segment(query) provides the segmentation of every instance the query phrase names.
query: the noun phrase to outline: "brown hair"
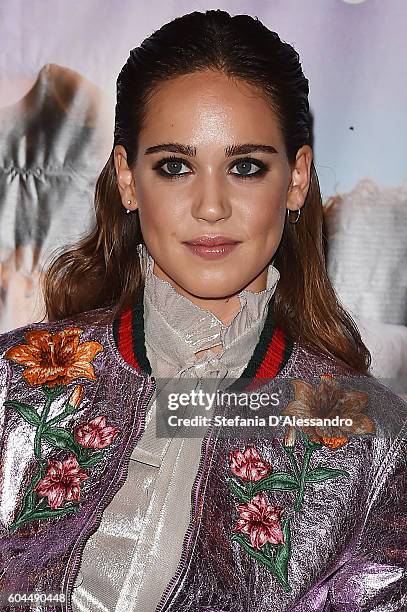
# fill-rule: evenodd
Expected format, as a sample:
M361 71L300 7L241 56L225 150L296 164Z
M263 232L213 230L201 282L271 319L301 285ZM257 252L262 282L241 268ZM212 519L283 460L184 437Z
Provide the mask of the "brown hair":
M284 139L289 163L293 164L298 150L303 144L312 144L308 81L303 73L298 52L257 19L247 15L232 16L221 9L184 15L164 25L131 52L117 79L117 100L115 114L114 146L121 143L126 150L129 167L135 167L138 145L138 135L145 119L148 102L156 87L168 79L196 71L209 69L221 71L228 76L244 80L258 87L268 101L279 122ZM144 281L135 246L143 241L137 214L125 215L118 189L113 150L96 183L95 196L96 223L91 232L56 258L44 274L42 284L48 320L57 320L82 312L106 306L111 306L111 318L115 317L138 298ZM274 264L281 274L275 293L274 308L275 323L292 337L316 351L335 356L359 372L367 373L371 357L353 320L339 303L327 274L323 241L323 210L317 174L312 161L310 185L299 222L295 224L286 221L281 241L275 255Z

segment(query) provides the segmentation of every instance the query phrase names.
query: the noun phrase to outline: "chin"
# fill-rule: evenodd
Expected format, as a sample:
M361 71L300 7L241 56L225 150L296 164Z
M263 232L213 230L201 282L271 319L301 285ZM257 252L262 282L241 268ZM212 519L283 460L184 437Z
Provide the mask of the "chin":
M197 282L196 277L190 282L179 283L181 287L190 294L202 299L221 299L229 297L239 293L247 284L244 281L231 283L230 276L216 279L213 278Z

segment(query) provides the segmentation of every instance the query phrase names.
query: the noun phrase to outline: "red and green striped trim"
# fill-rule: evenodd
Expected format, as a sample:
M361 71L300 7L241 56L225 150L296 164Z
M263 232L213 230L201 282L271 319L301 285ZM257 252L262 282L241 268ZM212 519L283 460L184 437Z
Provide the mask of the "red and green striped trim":
M266 379L273 378L284 368L291 356L294 345L293 341L281 329L273 324L273 315L274 295L269 302L267 316L258 342L246 367L239 378L244 379ZM113 321L113 334L117 349L125 361L138 371L152 375L151 367L146 354L145 344L144 321L143 294L141 294L139 299L133 306L128 308Z
M134 368L141 373L143 372L151 375L152 371L146 353L145 345L144 320L143 295L138 300L133 306L124 310L122 314L113 321L113 336L118 350L125 361Z

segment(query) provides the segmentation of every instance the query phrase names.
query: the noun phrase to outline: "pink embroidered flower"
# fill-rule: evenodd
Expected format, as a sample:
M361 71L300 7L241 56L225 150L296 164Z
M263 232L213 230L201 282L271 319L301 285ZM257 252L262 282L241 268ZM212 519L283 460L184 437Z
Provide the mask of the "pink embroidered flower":
M74 438L78 443L87 448L100 449L110 445L120 429L112 426L106 426L106 416L102 415L90 421L76 426L74 430Z
M34 490L41 496L48 498L48 503L51 508L55 509L61 506L65 500L70 501L80 501L80 482L88 478L88 475L81 469L75 456L71 454L68 458L63 461L53 460L48 460L48 468L46 474L38 483Z
M269 475L272 471L272 466L260 456L257 450L253 445L249 445L243 452L239 450L230 451L229 456L229 462L231 471L237 476L246 481L255 482Z
M243 504L238 504L237 506L240 516L234 530L246 534L250 537L251 544L254 548L259 549L267 542L274 544L284 543L284 536L281 529L280 518L283 509L278 506L270 506L265 495L262 493L255 496L250 502Z

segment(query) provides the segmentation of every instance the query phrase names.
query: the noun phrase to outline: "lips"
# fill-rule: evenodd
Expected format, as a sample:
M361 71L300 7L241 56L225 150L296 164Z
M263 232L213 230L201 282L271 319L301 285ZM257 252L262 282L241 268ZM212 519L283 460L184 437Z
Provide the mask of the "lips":
M214 247L224 245L230 245L239 243L240 241L230 238L230 237L218 235L219 236L201 236L185 242L185 243L190 245L201 246Z

